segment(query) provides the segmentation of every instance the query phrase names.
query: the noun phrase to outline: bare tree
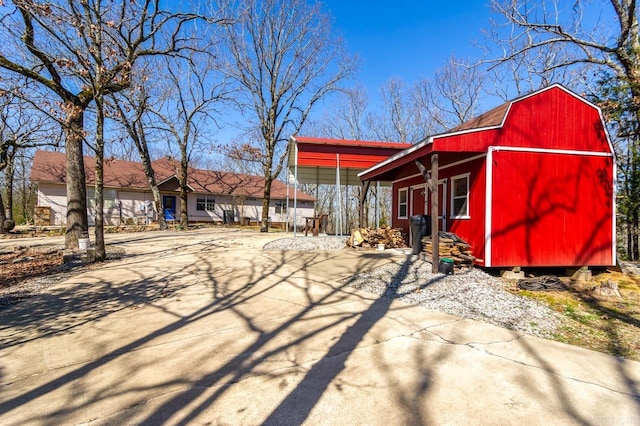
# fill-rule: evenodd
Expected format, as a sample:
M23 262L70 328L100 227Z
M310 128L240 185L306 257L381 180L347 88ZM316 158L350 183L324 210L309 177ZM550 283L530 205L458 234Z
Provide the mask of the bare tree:
M217 113L216 106L227 100L229 89L226 78L218 73L219 68L215 61L215 57L207 52L192 54L187 60L183 59L175 60L167 59L165 80L166 86L162 101L158 108L153 110L160 122L159 129L167 133L169 153L177 149L177 155L172 155L177 161L176 173L180 186L180 226L186 229L188 225L188 206L187 202L189 166L194 159L194 155L217 125L216 118Z
M0 67L37 83L45 90L56 95L61 102L53 103L33 98L45 95L42 91L29 94L35 104L50 105L53 114L57 115L65 132L67 199L67 230L65 243L68 248L77 248L77 240L88 228L84 163L83 164L84 118L86 110L97 94L104 96L121 91L130 85L130 73L137 59L143 56L169 54L184 50L192 42L183 36L183 27L199 17L193 14L169 12L161 7L159 0L145 0L138 2L107 0L93 0L87 1L63 0L41 3L25 0L14 0L0 6L0 25L4 33L0 54Z
M122 92L112 100L115 111L114 119L122 125L133 144L140 158L154 201L153 206L157 215L160 230L166 230L167 226L162 207L162 198L156 181L155 172L152 167L149 136L154 126L149 122L152 109L151 103L151 96L146 88L147 76L143 75L138 83L130 89Z
M246 113L251 115L251 130L256 129L260 139L251 140L234 150L235 156L258 161L261 165L265 181L261 219L261 232L268 232L268 216L272 182L281 173L286 155L285 149L289 136L298 133L308 118L313 107L354 71L354 62L344 55L341 42L332 30L329 17L320 3L309 4L306 0L248 0L237 5L238 24L227 28L226 37L230 56L226 71L240 87L245 95L240 99Z
M367 120L368 108L368 96L364 87L359 84L351 88L341 90L335 98L334 104L326 110L321 119L304 126L304 132L308 134L315 134L332 138L358 140L368 140L374 137L368 126Z
M0 90L0 172L4 172L5 188L5 198L0 191L0 233L8 232L16 224L13 220L13 188L16 163L17 159L23 155L26 150L47 145L54 146L60 142L56 134L57 126L45 116L10 91Z
M445 65L436 71L433 79L421 79L414 87L413 93L416 113L422 114L417 120L425 124L423 130L428 132L421 137L450 129L469 120L479 113L478 108L484 92L485 77L481 70L476 66L469 65L452 56Z
M381 140L399 142L410 142L423 137L424 135L417 136L415 131L416 127L414 104L412 98L411 89L405 82L398 78L390 78L380 89L380 94L383 104L383 110L377 114L372 114L368 116L367 121L368 127L375 135L377 140Z
M546 59L534 64L539 75L558 69L573 69L579 65L607 71L617 78L617 89L628 93L627 111L636 124L623 127L634 132L623 136L630 145L629 149L623 150L632 154L628 157L633 164L629 167L621 167L620 170L640 170L640 136L638 132L640 120L640 39L637 4L635 0L611 0L599 2L568 2L557 0L492 0L491 4L500 19L493 22L489 40L499 47L501 52L492 62L496 64L505 64L525 56L533 57L540 56ZM623 196L629 204L627 224L630 231L629 238L635 241L629 254L631 258L640 258L640 203L634 192L625 192L623 184ZM538 54L550 50L556 54L552 56ZM623 181L630 176L622 176Z

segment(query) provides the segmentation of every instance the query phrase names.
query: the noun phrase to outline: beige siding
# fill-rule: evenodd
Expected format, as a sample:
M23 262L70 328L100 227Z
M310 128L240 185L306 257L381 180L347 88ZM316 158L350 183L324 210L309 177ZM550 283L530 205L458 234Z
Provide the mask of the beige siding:
M151 220L158 219L153 208L153 197L152 193L148 192L118 191L117 201L116 206L119 202L119 210L114 214L122 216L122 220L126 222L129 219L139 221L144 221L147 217Z
M40 183L38 186L38 206L49 206L51 209L51 224L54 225L62 226L66 224L66 207L67 203L66 194L66 184L56 184Z
M207 195L215 199L215 208L210 211L197 210L197 202L198 194L189 193L187 201L189 220L193 222L222 222L224 218L224 210L233 210L235 221L239 221L244 217L248 217L253 221L260 221L262 209L262 199L254 198L233 197L217 195ZM118 191L115 205L105 209L105 224L120 224L120 216L124 222L129 218L135 221L158 220L152 206L153 200L151 192L133 191ZM51 224L64 225L66 221L66 186L62 184L50 184L40 183L38 190L38 205L51 207ZM289 207L285 213L281 210L276 214L276 203L287 203L283 200L272 200L269 209L270 221L280 223L293 222L293 200L289 200ZM297 210L297 225L305 225L305 217L314 216L313 202L299 202ZM162 194L166 195L176 195L176 216L179 216L180 202L179 197L175 194ZM93 211L89 210L90 221L93 225Z

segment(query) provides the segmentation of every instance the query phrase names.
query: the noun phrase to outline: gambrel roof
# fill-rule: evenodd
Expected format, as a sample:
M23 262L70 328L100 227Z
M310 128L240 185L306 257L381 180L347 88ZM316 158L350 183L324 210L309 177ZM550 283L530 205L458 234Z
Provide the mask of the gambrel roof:
M468 155L486 152L491 147L508 146L527 147L532 149L581 150L613 153L613 148L606 132L606 127L599 108L585 99L558 84L547 87L509 101L444 133L431 136L358 174L360 180L387 180L389 172L398 167L433 153L447 153L452 157L456 154ZM594 124L594 131L586 134L584 138L568 139L562 136L575 134L574 124L584 121L587 116ZM558 108L558 102L562 103L562 114L551 114Z

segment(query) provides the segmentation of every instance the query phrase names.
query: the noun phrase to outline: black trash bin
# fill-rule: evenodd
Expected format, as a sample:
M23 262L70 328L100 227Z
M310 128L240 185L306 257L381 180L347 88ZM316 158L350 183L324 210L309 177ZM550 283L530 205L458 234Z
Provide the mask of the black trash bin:
M422 238L431 234L431 216L427 215L416 215L410 217L410 221L411 231L413 246L412 254L416 255L420 253L423 249Z

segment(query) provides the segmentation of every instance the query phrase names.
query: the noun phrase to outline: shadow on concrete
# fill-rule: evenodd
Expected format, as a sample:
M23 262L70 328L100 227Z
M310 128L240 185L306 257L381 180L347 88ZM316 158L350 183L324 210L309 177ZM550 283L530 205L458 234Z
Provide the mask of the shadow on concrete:
M29 422L66 423L74 412L91 409L92 404L127 394L140 393L139 403L111 414L110 423L131 422L149 424L190 424L198 419L240 381L260 375L278 376L310 364L303 376L269 413L264 413L264 424L300 424L306 421L329 387L346 368L348 359L374 327L390 310L397 288L385 297L372 296L350 289L348 281L329 280L320 273L331 262L337 279L367 271L380 264L380 255L348 257L343 253L255 253L244 262L236 263L220 241L226 237L221 235L207 242L183 242L179 254L159 248L150 250L160 265L150 279L144 255L103 267L101 279L83 281L83 277L5 312L0 332L0 348L6 350L34 340L72 332L82 325L98 322L109 315L138 306L151 307L174 319L141 336L132 335L128 342L115 348L106 347L100 356L62 371L54 378L19 395L13 395L0 402L0 413L11 413L64 386L76 386L81 398L70 397L62 404L30 414ZM98 383L85 384L81 379L125 356L155 343L210 316L221 313L229 314L234 320L234 326L247 330L247 341L238 342L238 348L215 346L215 353L200 353L194 364L206 365L210 358L219 356L222 361L217 368L198 371L194 376L160 379L154 385L114 388ZM445 361L448 353L444 345L433 354L424 347L415 349L411 355L420 373L409 385L386 373L394 359L372 358L372 373L383 377L395 398L394 405L400 408L406 424L428 424L432 423L425 402L433 385L433 370ZM554 367L530 345L523 344L528 353L540 363L556 390L554 395L543 396L560 401L569 417L582 424L590 424L569 396L567 387ZM211 301L186 314L167 301L195 288L206 288L205 296ZM275 288L285 286L290 295L286 300L275 300L282 305L280 317L266 316L252 304L259 298L276 298ZM128 371L121 371L124 377L141 369L154 367L152 360L136 359L135 365L127 365ZM118 284L107 278L110 269L121 272L124 265L128 277ZM286 359L290 368L279 373L271 370L268 364L277 359ZM160 395L167 396L151 413L144 410L145 401ZM411 267L411 257L405 257L396 278L401 279ZM327 336L323 346L306 348L304 344L319 336ZM370 302L353 304L354 296ZM522 386L527 386L527 375L522 375ZM176 355L168 353L161 355L167 360ZM638 385L628 382L631 391ZM620 374L625 374L622 364Z

